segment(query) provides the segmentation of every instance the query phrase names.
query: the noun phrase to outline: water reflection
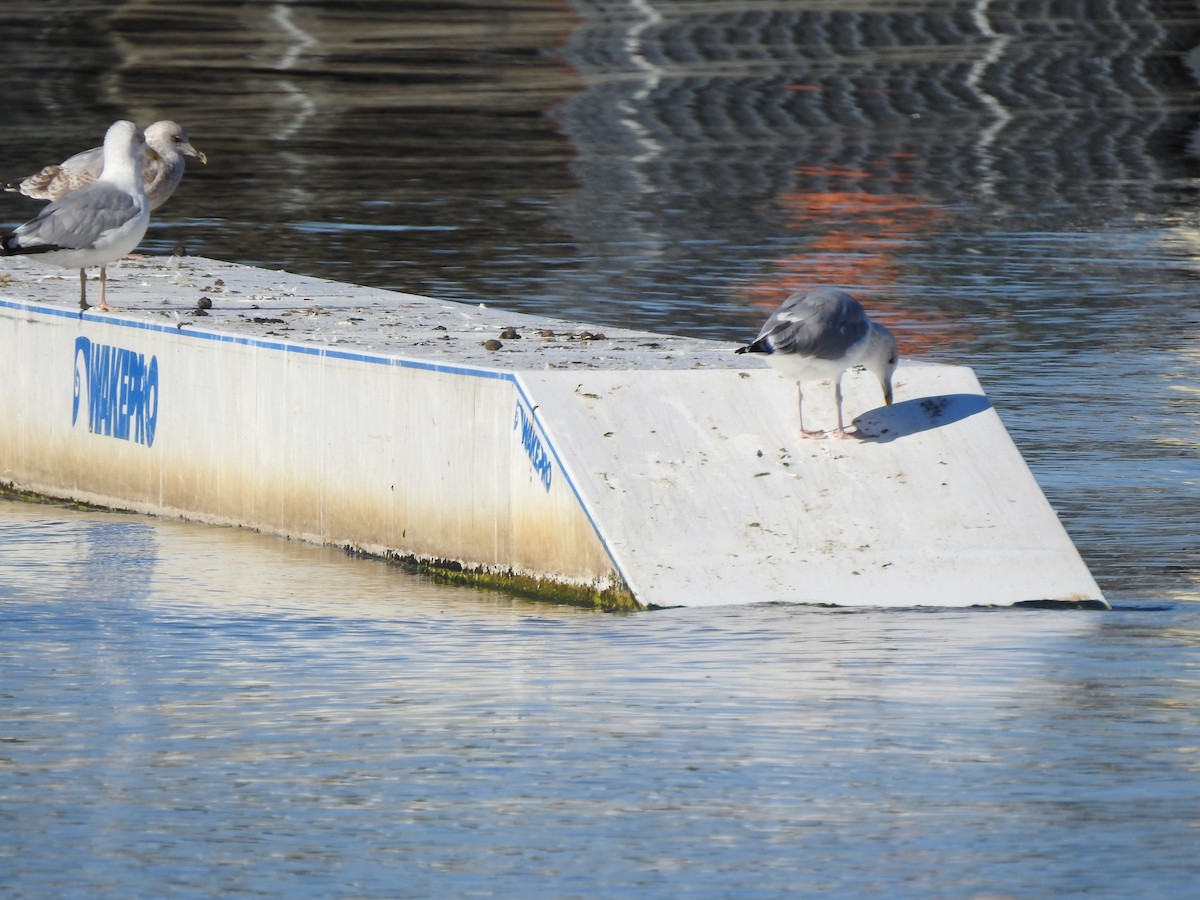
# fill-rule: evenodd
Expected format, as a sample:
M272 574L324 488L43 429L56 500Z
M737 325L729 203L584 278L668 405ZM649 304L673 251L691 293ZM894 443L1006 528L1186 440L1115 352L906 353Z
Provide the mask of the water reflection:
M1196 123L1193 73L1179 60L1197 25L1178 10L1116 2L1102 16L1062 11L1050 21L1001 3L970 11L955 7L842 10L836 4L676 3L529 5L475 1L436 12L405 3L143 3L116 3L104 18L64 3L53 16L16 13L6 31L20 84L43 80L40 61L91 46L86 73L50 80L34 92L41 102L13 112L4 157L20 170L41 161L46 147L90 143L115 114L181 120L215 150L212 170L195 173L152 236L165 244L183 238L194 251L433 294L546 308L565 314L704 333L727 333L746 297L775 296L798 284L830 281L899 292L917 273L904 250L959 227L963 215L997 229L1012 218L1078 226L1134 213L1161 212L1182 199L1171 191L1195 171L1181 150ZM388 235L396 225L437 231Z
M1103 615L1051 610L830 610L778 605L618 617L430 585L393 567L244 531L0 502L0 617L11 640L0 654L4 730L0 830L6 886L19 894L137 893L158 887L203 896L253 892L293 896L526 895L547 883L584 896L628 892L764 897L803 892L913 896L958 892L1186 891L1195 868L1189 832L1197 810L1195 656L1198 607L1125 608ZM67 550L108 541L129 564L146 563L151 581L90 598L88 586L118 584L109 571L63 564ZM39 588L22 567L37 562Z

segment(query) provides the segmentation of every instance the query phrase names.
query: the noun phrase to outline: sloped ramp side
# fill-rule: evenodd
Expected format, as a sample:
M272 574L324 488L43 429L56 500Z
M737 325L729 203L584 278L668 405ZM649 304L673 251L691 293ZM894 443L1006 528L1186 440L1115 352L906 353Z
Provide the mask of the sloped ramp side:
M795 387L770 370L554 371L521 373L520 379L542 427L628 586L642 604L704 606L764 601L890 606L1004 605L1028 601L1103 602L1103 596L969 368L908 364L898 371L895 406L882 408L878 383L867 377L846 376L846 422L865 409L861 423L877 435L867 440L802 440L798 434ZM832 392L815 387L805 401L806 426L832 423Z

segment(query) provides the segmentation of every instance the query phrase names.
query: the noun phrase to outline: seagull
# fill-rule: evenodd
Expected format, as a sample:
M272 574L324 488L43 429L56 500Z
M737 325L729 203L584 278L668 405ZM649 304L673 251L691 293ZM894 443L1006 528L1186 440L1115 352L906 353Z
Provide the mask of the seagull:
M143 133L131 121L121 120L110 126L104 138L102 172L95 181L48 204L35 218L0 237L0 255L37 254L43 262L80 270L80 309L89 309L86 297L86 267L100 265L100 310L110 310L105 297L107 264L130 253L144 237L149 219L149 204L142 175L142 154L149 153Z
M203 164L207 164L207 156L192 145L186 131L174 121L164 120L153 123L145 129L146 144L158 155L158 159L147 159L142 169L151 211L156 210L173 194L184 174L186 158L196 159ZM4 189L11 192L18 192L34 199L56 200L95 181L101 174L104 163L104 148L98 147L76 154L60 164L47 166L37 173L20 180L6 183Z
M833 380L837 412L837 428L827 434L835 438L849 438L843 427L841 377L847 369L860 366L872 372L880 380L885 403L890 406L893 400L892 377L898 361L898 349L893 335L883 326L871 321L858 301L844 291L829 288L792 293L769 318L753 343L739 348L735 353L767 353L767 361L784 375L796 379L800 421L800 435L806 438L824 438L828 432L804 430L802 381ZM867 437L857 428L854 436Z

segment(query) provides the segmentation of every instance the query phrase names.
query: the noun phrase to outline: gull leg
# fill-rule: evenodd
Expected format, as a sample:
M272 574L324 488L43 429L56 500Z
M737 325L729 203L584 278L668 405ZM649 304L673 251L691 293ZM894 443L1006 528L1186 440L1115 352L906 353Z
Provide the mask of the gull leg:
M837 428L829 434L836 439L846 439L852 437L845 432L843 424L842 403L842 394L840 386L840 375L834 379L834 385L835 401L837 416Z
M864 439L876 437L874 434L864 430L860 425L854 424L854 432L848 433L844 430L842 412L842 396L840 388L840 377L835 383L835 395L837 407L838 427L830 436L839 439Z
M90 307L86 299L86 270L82 267L79 271L80 277L80 295L79 306L81 310L86 310Z
M107 305L106 300L106 266L100 266L100 301L97 307L103 311L110 311L112 308Z
M825 437L824 432L819 430L815 431L811 431L805 430L803 423L803 413L802 409L803 403L803 396L800 382L797 382L798 411L799 415L800 428L799 435L801 439L820 439Z

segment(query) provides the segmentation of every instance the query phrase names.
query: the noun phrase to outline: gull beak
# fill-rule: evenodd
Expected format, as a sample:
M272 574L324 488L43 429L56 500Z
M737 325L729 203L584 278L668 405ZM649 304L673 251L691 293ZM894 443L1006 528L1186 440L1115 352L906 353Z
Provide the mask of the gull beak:
M885 379L882 384L885 402L886 406L891 406L893 403L893 388L890 379Z
M207 164L207 155L197 149L187 141L181 141L178 147L180 153L185 157L198 160L202 164Z
M147 145L143 151L145 157L153 161L159 161L161 158L157 152Z

